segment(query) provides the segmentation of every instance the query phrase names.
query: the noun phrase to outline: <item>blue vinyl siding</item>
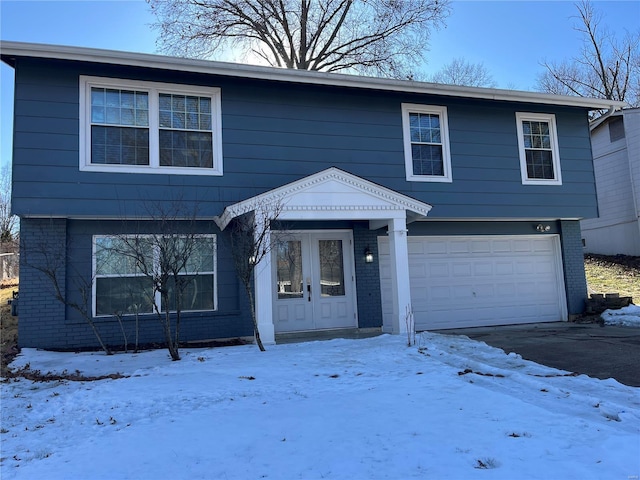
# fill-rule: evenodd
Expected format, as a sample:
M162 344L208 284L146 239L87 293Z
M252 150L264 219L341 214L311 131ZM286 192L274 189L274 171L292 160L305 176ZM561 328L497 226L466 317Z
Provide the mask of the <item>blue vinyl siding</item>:
M16 70L16 84L13 209L22 216L117 217L143 214L143 203L175 196L199 202L203 216L219 215L226 205L334 166L433 205L430 218L578 218L596 215L596 200L587 117L585 109L370 91L333 87L300 85L149 70L42 60L19 59ZM224 170L223 177L180 175L79 172L79 103L78 78L80 74L221 87ZM406 182L402 136L401 102L446 106L448 111L453 183ZM517 111L555 113L557 122L563 186L521 185L515 115Z

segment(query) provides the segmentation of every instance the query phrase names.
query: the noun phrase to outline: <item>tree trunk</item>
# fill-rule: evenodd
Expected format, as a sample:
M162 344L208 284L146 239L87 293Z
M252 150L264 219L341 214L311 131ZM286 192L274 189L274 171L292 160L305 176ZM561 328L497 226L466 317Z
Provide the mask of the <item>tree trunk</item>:
M86 317L86 319L91 327L101 347L107 356L108 355L112 355L111 351L104 343L99 332L98 332L97 328L92 320L88 317Z
M164 318L162 322L168 349L172 360L177 361L181 359L179 353L178 343L174 341L171 331L171 316L169 308L169 300L168 296L163 291L162 296L162 300L163 304L167 306L165 313Z
M253 293L250 286L245 286L249 300L250 309L254 327L254 335L255 339L260 351L266 351L261 340L259 332L255 308Z

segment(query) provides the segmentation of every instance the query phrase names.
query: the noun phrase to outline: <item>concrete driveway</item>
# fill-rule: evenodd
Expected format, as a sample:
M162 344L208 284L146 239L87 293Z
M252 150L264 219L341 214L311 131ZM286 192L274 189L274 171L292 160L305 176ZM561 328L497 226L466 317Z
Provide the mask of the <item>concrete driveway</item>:
M447 330L440 330L436 333L462 335L484 342L491 346L503 349L506 353L515 352L524 358L544 365L601 379L613 378L626 385L640 387L640 328L609 326L564 322L491 327L482 327Z

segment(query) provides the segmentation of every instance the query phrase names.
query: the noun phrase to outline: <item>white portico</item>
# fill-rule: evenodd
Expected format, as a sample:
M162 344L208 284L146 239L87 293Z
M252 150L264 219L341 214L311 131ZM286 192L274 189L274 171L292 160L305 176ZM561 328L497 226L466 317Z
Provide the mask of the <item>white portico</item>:
M390 272L392 287L393 314L389 323L384 325L385 331L396 334L406 332L405 318L406 310L411 304L407 241L407 223L427 215L432 206L333 167L227 207L215 221L223 231L233 218L266 206L277 206L277 221L298 221L311 220L320 221L351 220L368 221L371 230L387 227L390 250ZM313 261L313 255L303 256L307 243L310 252L317 254L347 245L348 231L320 231L294 233L290 243L294 252L300 252L300 273L296 274L302 281L277 282L278 266L271 255L266 255L255 268L255 288L256 310L260 335L264 343L274 343L279 316L276 312L285 312L290 317L299 311L301 317L307 317L321 310L336 315L349 307L348 302L343 306L337 298L332 299L332 282L325 278L323 285L322 305L318 308L312 308L313 303L320 300L310 274L302 273L302 266L307 265L311 272L321 270L326 261ZM344 264L340 278L348 278L353 260L353 247L348 247L337 255ZM299 330L321 328L331 324L310 322L308 317ZM348 285L339 290L339 295L347 297L351 294ZM287 302L295 307L283 309ZM291 330L297 327L286 327Z

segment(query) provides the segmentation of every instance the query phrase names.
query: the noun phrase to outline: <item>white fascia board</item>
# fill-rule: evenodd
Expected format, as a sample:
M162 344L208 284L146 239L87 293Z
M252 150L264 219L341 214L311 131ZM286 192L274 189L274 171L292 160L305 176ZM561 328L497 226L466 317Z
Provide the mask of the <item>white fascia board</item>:
M277 218L307 220L339 220L343 219L358 220L366 220L386 218L406 217L406 212L413 212L412 217L418 218L427 216L432 206L334 167L327 169L292 182L226 207L221 215L214 219L220 229L224 230L231 220L236 217L254 210L258 206L263 205L272 206L279 205L282 211ZM315 187L324 186L331 186L330 192ZM344 196L351 196L351 201L346 200ZM337 197L344 201L335 203Z
M366 89L433 95L552 105L572 106L593 109L621 108L629 105L624 102L609 100L490 88L470 87L343 74L270 67L148 54L79 47L4 41L0 41L0 54L4 57L25 57L44 58L90 62L141 67L248 78L294 83L337 86ZM8 59L2 58L4 62L10 64Z

